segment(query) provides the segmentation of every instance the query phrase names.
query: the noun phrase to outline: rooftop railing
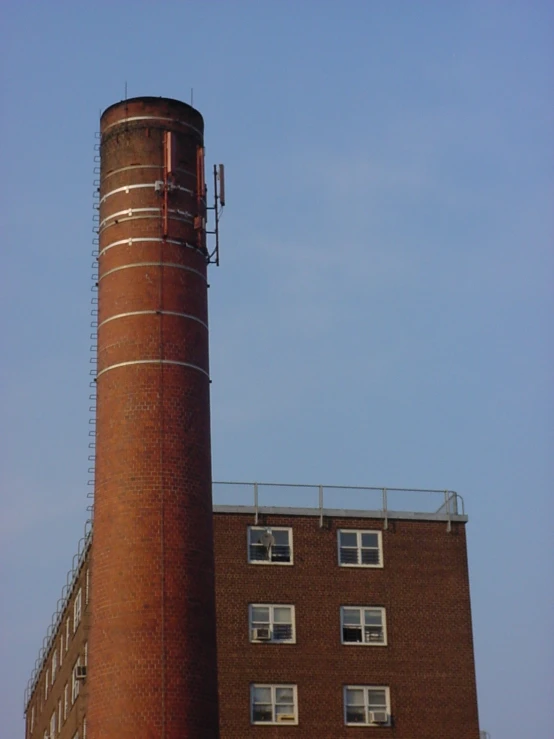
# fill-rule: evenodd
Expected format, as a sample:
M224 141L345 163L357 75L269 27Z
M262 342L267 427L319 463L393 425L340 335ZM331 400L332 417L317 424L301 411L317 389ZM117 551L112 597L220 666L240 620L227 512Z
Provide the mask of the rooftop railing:
M383 518L385 529L388 525L388 519L394 517L445 520L449 531L454 517L465 516L464 498L454 491L447 490L385 487L317 485L245 482L213 482L213 502L215 506L240 506L254 509L256 524L261 509L281 507L300 509L318 509L321 526L326 515L337 515L337 511L363 511L365 515L370 514Z

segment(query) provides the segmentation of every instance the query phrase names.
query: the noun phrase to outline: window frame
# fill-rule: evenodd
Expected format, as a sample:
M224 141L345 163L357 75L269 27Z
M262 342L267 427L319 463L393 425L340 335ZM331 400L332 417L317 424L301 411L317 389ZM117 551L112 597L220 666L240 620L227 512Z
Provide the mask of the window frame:
M79 695L80 689L80 680L77 679L76 675L76 671L77 667L81 666L81 657L79 656L76 661L73 667L72 672L71 698L71 705L73 706Z
M58 734L61 730L61 728L63 724L62 717L62 701L61 696L58 700Z
M49 727L49 733L50 739L55 739L56 735L56 725L57 721L56 716L56 710L55 708L50 718Z
M67 719L67 717L70 710L69 699L69 682L66 682L63 695L64 699L64 706L63 715L64 723Z
M353 685L343 685L343 714L345 726L352 727L386 728L392 726L391 717L390 690L389 686L377 685L365 685L353 684ZM388 718L387 723L374 723L368 721L370 709L368 703L368 694L370 690L382 690L385 694L385 708ZM364 696L365 722L348 722L347 717L347 694L348 690L364 690Z
M247 560L248 564L259 565L282 566L290 566L294 565L293 526L263 526L255 525L253 526L248 526L246 531L247 537ZM265 531L269 529L272 531L289 531L289 544L290 560L287 562L283 561L263 560L255 560L251 559L250 552L251 543L250 540L250 531Z
M373 529L351 529L341 528L337 530L337 549L338 563L340 567L344 567L370 569L382 569L384 565L383 539L381 530ZM350 563L341 561L341 533L351 533L357 535L357 542L356 551L361 555L362 546L361 543L361 534L377 534L378 539L379 564L363 563ZM361 556L358 557L361 561Z
M70 619L69 614L66 620L66 628L65 649L66 654L69 648L70 634Z
M351 646L360 646L383 647L388 646L388 640L386 616L386 608L382 606L364 605L366 606L350 605L340 605L340 636L342 645ZM344 641L344 609L356 609L361 611L360 622L360 628L362 632L362 638L364 635L364 620L365 610L381 611L381 617L383 636L383 641L365 641L363 640L358 642L354 641Z
M75 634L79 625L81 621L82 615L82 588L79 588L76 594L75 599L73 605L73 633Z
M291 604L265 603L250 603L248 609L248 616L249 638L250 643L255 644L296 644L296 629L295 606ZM291 609L291 624L292 630L290 639L273 639L273 628L275 623L274 618L274 608L287 608ZM253 639L253 623L252 612L254 608L270 608L269 619L269 628L272 635L270 639L267 640Z
M56 645L52 654L51 665L51 685L54 685L55 680L58 668L58 656L57 645Z
M287 683L251 683L250 688L250 721L251 725L260 726L296 726L299 722L298 697L297 684ZM254 692L256 688L271 688L271 695L272 721L254 721ZM276 721L276 701L275 697L277 689L292 689L293 693L293 701L294 721Z

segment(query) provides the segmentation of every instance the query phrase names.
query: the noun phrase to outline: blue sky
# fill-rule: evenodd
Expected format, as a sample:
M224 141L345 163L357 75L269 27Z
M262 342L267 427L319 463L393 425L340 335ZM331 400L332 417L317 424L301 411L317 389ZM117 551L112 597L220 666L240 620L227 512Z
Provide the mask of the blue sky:
M481 725L496 739L550 738L554 676L552 504L552 320L553 8L549 2L473 1L268 1L39 3L11 1L3 5L0 141L3 167L0 207L3 240L1 397L0 640L0 711L3 737L23 737L22 694L86 519L93 150L100 110L128 95L165 95L194 101L206 119L207 161L226 163L228 204L222 223L222 265L211 273L211 338L214 479L451 488L463 494L469 515L468 540Z

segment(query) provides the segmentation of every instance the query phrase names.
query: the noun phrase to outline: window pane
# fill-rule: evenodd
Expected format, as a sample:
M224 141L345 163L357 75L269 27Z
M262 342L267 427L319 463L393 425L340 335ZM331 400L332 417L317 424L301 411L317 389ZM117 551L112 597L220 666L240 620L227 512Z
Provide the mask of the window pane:
M254 722L272 722L273 720L272 707L269 705L255 705L253 709L253 718Z
M277 641L286 641L292 639L292 624L274 624L273 629L273 639Z
M361 556L362 564L370 564L377 565L380 563L379 550L373 549L361 549Z
M343 623L346 625L360 625L361 621L361 615L359 609L355 609L343 608Z
M269 623L269 607L260 607L256 606L251 608L251 614L252 622L261 623Z
M347 706L346 717L347 723L358 723L362 724L366 723L366 714L364 706L359 707Z
M361 533L362 545L364 547L372 547L377 548L379 544L379 539L377 533Z
M366 610L364 616L365 614L365 624L369 626L381 626L382 622L382 612L379 610Z
M344 627L343 630L343 642L351 642L358 643L362 641L362 632L361 627Z
M280 704L276 706L275 711L276 715L294 715L294 704Z
M289 530L273 530L272 533L275 541L275 545L280 546L289 546Z
M371 710L375 708L382 709L386 709L386 695L384 690L373 690L369 689L368 692L368 705Z
M278 623L291 623L291 607L275 607L273 614L274 621Z
M341 564L358 564L358 549L354 548L340 548L340 560Z
M364 689L346 689L346 701L348 706L360 705L363 706L364 704Z
M357 536L355 532L340 532L340 545L342 546L357 547Z
M271 704L271 687L255 687L253 691L253 697L254 703L262 703Z
M281 703L293 704L293 688L276 688L276 703Z
M267 561L269 558L269 550L264 546L260 544L252 544L249 548L250 561Z

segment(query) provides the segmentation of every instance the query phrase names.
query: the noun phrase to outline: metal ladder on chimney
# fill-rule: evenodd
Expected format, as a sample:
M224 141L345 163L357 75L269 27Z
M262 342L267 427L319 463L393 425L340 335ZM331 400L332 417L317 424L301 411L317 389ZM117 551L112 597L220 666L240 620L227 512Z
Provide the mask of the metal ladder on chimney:
M88 469L89 478L87 484L88 489L87 496L91 501L86 508L92 525L94 510L95 460L96 440L96 411L97 389L96 377L97 373L97 351L98 347L97 340L98 318L98 270L99 248L99 219L100 197L100 132L95 132L93 180L93 222L92 229L93 235L92 242L93 248L91 254L93 260L91 265L92 273L91 278L93 283L91 287L92 296L91 301L90 341L94 342L90 345L89 398L89 452L88 460L90 465Z

